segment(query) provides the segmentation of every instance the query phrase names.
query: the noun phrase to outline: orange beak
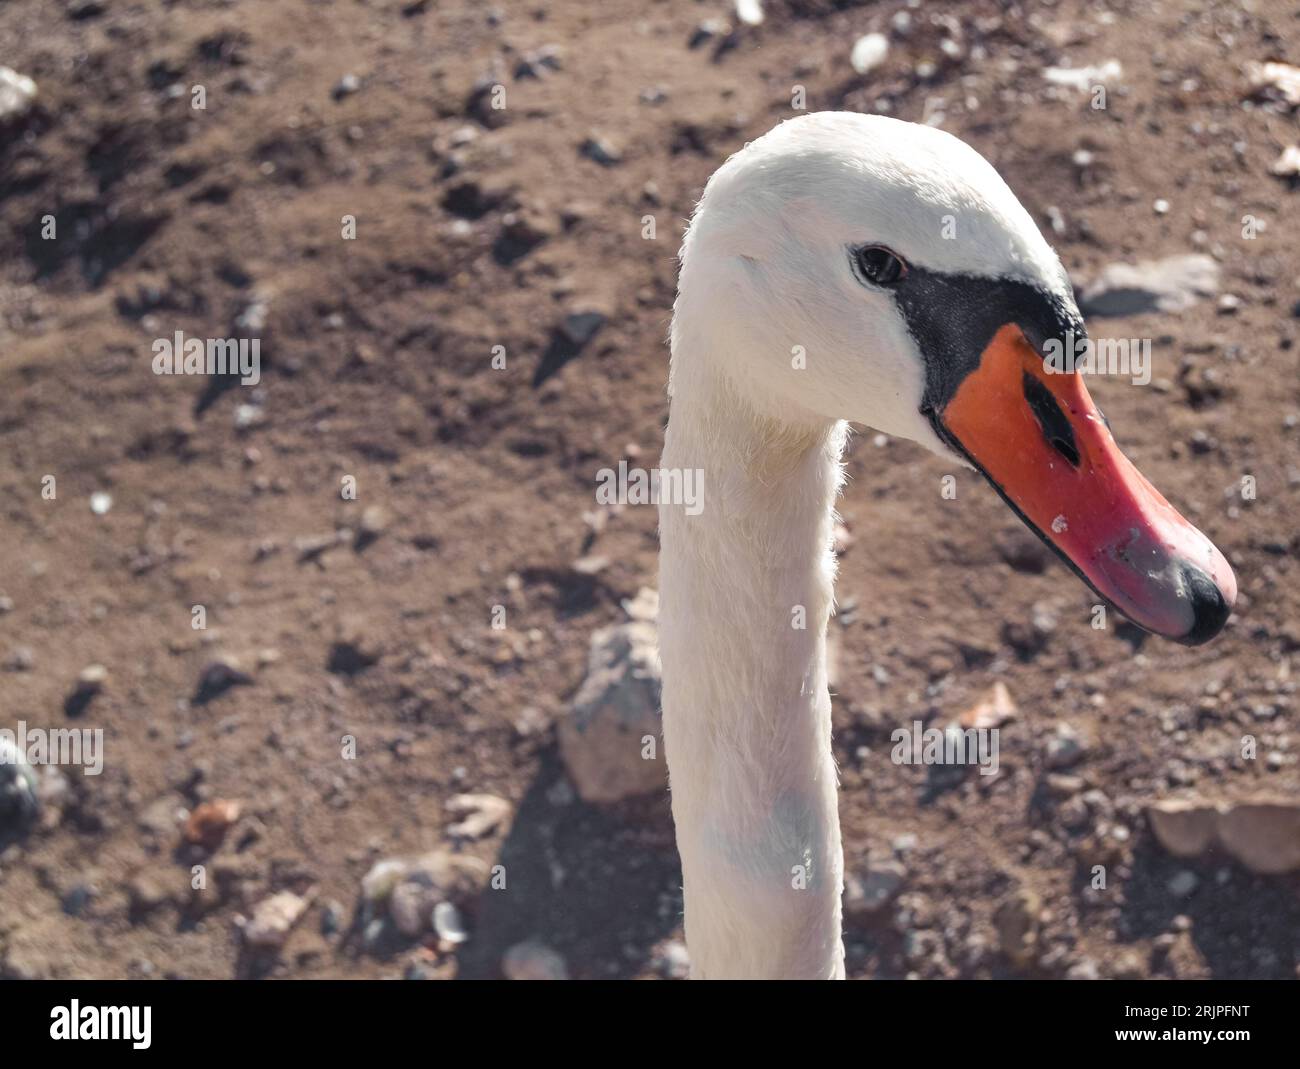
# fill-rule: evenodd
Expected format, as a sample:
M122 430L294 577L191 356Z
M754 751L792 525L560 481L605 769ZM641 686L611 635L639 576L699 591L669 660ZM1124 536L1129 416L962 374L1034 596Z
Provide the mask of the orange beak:
M973 369L938 415L942 427L1006 500L1046 542L1056 550L1094 590L1142 628L1192 646L1206 641L1222 630L1236 598L1236 583L1231 567L1210 540L1181 516L1123 455L1077 373L1052 373L1019 327L1011 324L999 328Z

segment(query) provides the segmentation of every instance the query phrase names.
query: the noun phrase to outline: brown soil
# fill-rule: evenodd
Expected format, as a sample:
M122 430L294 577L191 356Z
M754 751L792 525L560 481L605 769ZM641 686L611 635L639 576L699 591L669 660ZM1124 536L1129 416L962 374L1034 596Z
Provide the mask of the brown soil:
M68 799L0 852L0 975L389 977L420 961L430 975L496 976L504 949L530 936L557 948L576 977L655 976L658 948L680 935L680 881L666 796L601 809L563 800L553 725L582 678L590 632L623 616L618 602L655 581L655 511L623 509L593 536L595 472L627 456L657 458L665 415L666 342L680 233L705 180L726 155L790 114L792 87L805 85L809 109L872 110L883 97L908 120L944 101L944 123L991 159L1046 230L1053 205L1066 222L1054 241L1071 272L1205 247L1241 309L1220 315L1213 298L1182 314L1114 321L1114 335L1155 338L1155 389L1100 379L1091 388L1132 459L1234 562L1243 594L1226 635L1194 651L1089 622L1093 597L1060 565L1012 568L1018 523L979 479L907 444L855 437L842 511L856 541L841 561L836 743L849 869L913 834L900 904L845 931L851 976L996 976L1017 973L996 951L995 907L1019 886L1037 891L1047 911L1037 975L1054 976L1089 958L1103 975L1294 977L1300 956L1300 884L1216 860L1176 862L1151 841L1140 807L1167 794L1294 796L1300 781L1291 663L1300 644L1296 574L1298 453L1296 194L1267 169L1298 128L1284 109L1243 108L1245 60L1279 57L1299 27L1292 4L1259 0L1252 13L1206 4L938 4L987 58L945 59L941 27L922 17L867 80L847 64L854 37L882 28L901 5L767 0L767 22L724 47L687 45L701 19L731 14L720 1L472 3L384 0L99 3L15 0L0 7L1 59L40 84L37 113L0 133L0 532L2 536L0 724L103 727L108 755L101 777L71 773ZM466 905L473 936L456 954L321 935L317 906L270 961L242 956L235 918L275 891L312 885L350 910L373 860L447 845L447 798L462 791L497 793L517 806L511 825L461 848L509 869L511 890ZM1001 775L940 781L887 760L891 727L963 710L1000 677L1022 710L1003 733ZM225 337L259 303L265 378L256 389L149 373L155 337ZM201 917L185 905L195 856L182 849L175 811L217 798L240 800L242 817L205 863L224 872L224 896ZM1043 745L1061 720L1092 740L1074 774L1099 791L1077 825L1047 782ZM1040 69L1115 57L1125 73L1103 112L1075 93L1048 91ZM242 661L255 680L210 698L195 693L204 665L221 653ZM595 309L609 321L578 353L555 332L565 313ZM390 518L378 538L311 547L377 506ZM104 692L65 712L78 672L93 662L110 670ZM1042 649L1014 648L1038 602L1058 617ZM127 890L133 880L157 884L165 902L141 915ZM558 68L521 75L522 58L558 45ZM606 167L579 151L593 136L622 154ZM504 112L473 91L480 78L506 86ZM592 578L570 568L585 553L612 561ZM1187 868L1200 885L1181 899L1166 884ZM236 410L257 399L262 421L240 429ZM1259 761L1236 756L1244 733L1259 737ZM1245 214L1268 222L1256 241L1241 239ZM1088 890L1093 865L1108 865L1108 891ZM41 240L44 214L58 218L58 240ZM88 507L96 490L114 499L105 516ZM490 629L496 604L507 606L509 630ZM340 759L342 736L356 737L358 759ZM1258 500L1240 500L1245 474L1256 477ZM192 606L206 606L207 630L191 629ZM191 108L191 86L206 87L207 110ZM1084 175L1071 159L1083 147L1095 157Z

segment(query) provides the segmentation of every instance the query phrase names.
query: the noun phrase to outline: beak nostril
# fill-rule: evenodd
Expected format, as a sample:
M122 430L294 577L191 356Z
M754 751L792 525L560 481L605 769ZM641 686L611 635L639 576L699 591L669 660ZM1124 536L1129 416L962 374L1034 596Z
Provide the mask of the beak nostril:
M1069 418L1062 410L1056 399L1043 383L1029 372L1024 372L1022 379L1022 388L1030 408L1047 442L1074 467L1079 467L1081 458Z
M1072 442L1068 442L1059 437L1054 437L1050 439L1050 443L1073 467L1078 467L1080 463L1080 456L1077 449Z

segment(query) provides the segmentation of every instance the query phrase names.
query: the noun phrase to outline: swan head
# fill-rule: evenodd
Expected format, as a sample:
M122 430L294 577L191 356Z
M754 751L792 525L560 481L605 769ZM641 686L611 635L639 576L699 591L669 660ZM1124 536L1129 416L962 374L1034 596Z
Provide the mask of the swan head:
M1187 645L1202 643L1223 629L1237 592L1232 570L1216 547L1173 509L1121 453L1077 372L1047 356L1079 350L1087 335L1067 274L1028 213L991 165L966 143L940 130L879 116L826 112L790 119L730 158L710 179L683 245L680 285L673 323L674 384L704 370L720 376L757 413L788 422L851 421L909 439L979 470L1023 520L1089 585L1136 624ZM689 360L708 362L707 368L681 366Z

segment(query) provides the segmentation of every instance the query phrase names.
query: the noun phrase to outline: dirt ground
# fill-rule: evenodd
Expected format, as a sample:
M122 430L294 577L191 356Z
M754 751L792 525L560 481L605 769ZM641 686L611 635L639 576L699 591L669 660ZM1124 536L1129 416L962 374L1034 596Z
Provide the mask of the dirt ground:
M103 774L69 771L37 823L0 836L0 975L23 977L492 977L512 944L536 939L560 953L575 978L670 976L681 931L680 876L666 794L592 807L568 791L553 728L582 680L592 630L623 619L621 600L656 582L656 512L628 506L591 525L597 471L627 457L653 465L661 448L675 252L702 183L727 155L791 114L796 85L811 109L881 110L959 133L995 163L1079 279L1110 263L1201 251L1219 261L1227 301L1107 322L1111 334L1154 339L1154 383L1090 382L1128 456L1234 563L1242 593L1226 634L1196 650L1091 623L1094 596L1036 545L981 480L907 443L855 435L842 511L853 541L841 560L835 726L848 871L894 853L907 873L893 906L845 925L852 977L1295 977L1300 959L1300 877L1256 875L1222 858L1175 860L1153 841L1142 808L1155 798L1297 798L1300 746L1292 665L1300 648L1297 189L1268 168L1299 131L1295 113L1248 99L1244 64L1296 55L1297 9L1286 3L925 3L901 32L900 3L766 0L762 26L696 32L705 20L736 21L724 0L457 2L409 0L12 0L0 7L0 60L38 83L36 110L0 134L0 654L0 726L103 728ZM507 866L512 891L469 896L464 944L367 939L358 899L372 863L437 848ZM888 761L892 727L960 713L1001 679L1021 712L1002 732L1000 775L942 780ZM260 336L264 373L259 385L151 373L152 343L179 330L196 337ZM271 894L312 889L313 904L279 953L248 954L238 924ZM1042 901L1040 952L1020 966L999 952L998 904L1023 891ZM465 791L508 798L515 813L490 835L453 841L447 799ZM239 801L241 816L214 850L181 841L187 812L218 798ZM1123 67L1103 110L1041 73L1112 60ZM1052 773L1044 751L1058 723L1076 728L1087 748L1073 768ZM849 66L852 41L871 30L891 35L888 58L866 77ZM592 311L606 318L582 347L564 338L564 316ZM91 664L109 672L97 694L69 699ZM223 689L207 667L216 659L250 680ZM217 889L195 900L193 865L208 866ZM610 562L592 575L572 565L593 554ZM1258 737L1259 760L1238 754L1245 733ZM1090 889L1093 865L1108 866L1107 890ZM1267 224L1246 240L1243 215Z

